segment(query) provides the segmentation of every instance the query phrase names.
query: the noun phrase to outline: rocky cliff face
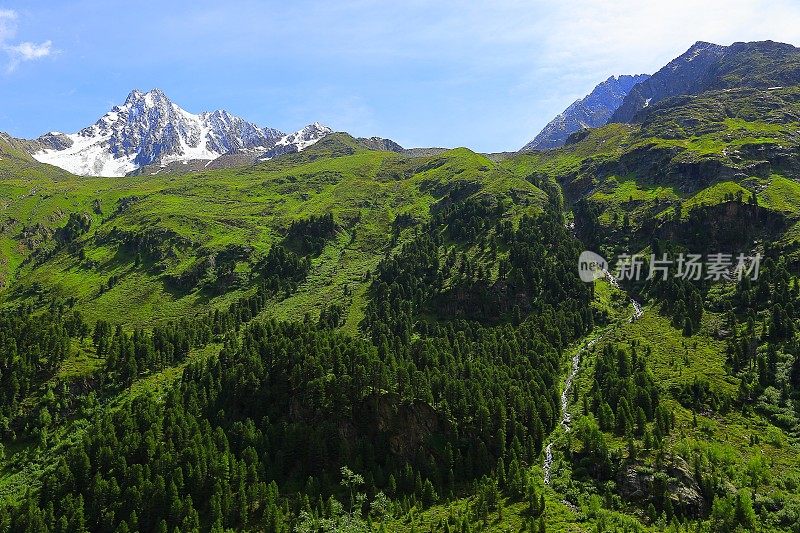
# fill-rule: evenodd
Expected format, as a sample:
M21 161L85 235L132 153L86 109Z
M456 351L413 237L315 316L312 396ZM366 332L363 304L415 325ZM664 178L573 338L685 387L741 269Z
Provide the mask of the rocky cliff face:
M418 463L421 459L439 455L441 451L436 443L445 437L452 429L450 421L429 404L421 400L403 401L399 395L382 391L376 391L364 397L360 403L353 406L352 416L343 417L336 421L337 433L330 441L348 454L354 454L364 442L379 443L378 450L411 463ZM293 400L289 410L289 416L292 421L304 421L311 424L322 415L301 402Z
M648 74L612 76L598 85L584 98L576 101L554 119L529 143L522 148L523 151L552 149L562 146L571 134L585 128L598 127L604 125L623 101L625 97L635 85L648 79Z
M697 517L702 516L706 513L708 505L703 497L701 488L694 478L688 465L681 457L676 456L665 470L666 476L662 474L656 474L651 470L641 465L631 465L621 471L617 481L620 489L620 493L626 500L644 502L652 501L656 486L660 490L664 489L673 506L681 509L690 516Z

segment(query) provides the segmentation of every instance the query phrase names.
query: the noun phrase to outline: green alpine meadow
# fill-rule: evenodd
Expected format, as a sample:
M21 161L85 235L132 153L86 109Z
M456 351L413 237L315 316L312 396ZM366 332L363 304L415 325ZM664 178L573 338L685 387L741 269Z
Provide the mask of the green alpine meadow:
M0 533L443 532L800 532L800 48L773 41L738 42L725 46L700 41L652 73L611 77L558 115L524 149L495 152L459 148L406 148L387 138L357 136L314 122L292 133L256 125L224 111L189 113L159 90L135 91L91 125L75 133L51 132L36 138L0 133ZM6 76L22 75L36 55L4 24L23 15L0 9L0 42L16 62ZM609 264L583 282L583 251L596 253Z

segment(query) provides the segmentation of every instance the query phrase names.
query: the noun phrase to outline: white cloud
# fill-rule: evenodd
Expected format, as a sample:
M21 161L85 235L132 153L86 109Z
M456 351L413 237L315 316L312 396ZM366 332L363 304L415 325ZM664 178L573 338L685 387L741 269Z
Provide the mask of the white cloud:
M7 71L12 71L22 62L36 60L52 55L54 51L51 40L40 43L36 43L27 41L15 43L11 42L16 36L17 31L16 24L18 16L16 12L12 10L0 10L0 49L6 52L8 58L8 62L6 66Z
M769 39L794 43L800 41L800 6L797 2L781 0L709 0L702 2L691 0L672 0L668 2L644 2L629 0L611 3L585 0L564 2L563 7L552 10L545 17L547 27L556 29L544 34L546 55L550 63L565 59L570 61L570 68L593 72L604 69L609 73L651 71L685 50L696 41L703 40L725 45L738 41L748 41Z
M48 40L46 42L39 44L28 42L23 42L17 45L9 46L6 47L7 50L15 54L22 60L33 60L49 56L52 52L52 42Z
M0 10L0 43L4 42L8 39L13 37L15 33L15 22L17 17L15 12L10 10Z

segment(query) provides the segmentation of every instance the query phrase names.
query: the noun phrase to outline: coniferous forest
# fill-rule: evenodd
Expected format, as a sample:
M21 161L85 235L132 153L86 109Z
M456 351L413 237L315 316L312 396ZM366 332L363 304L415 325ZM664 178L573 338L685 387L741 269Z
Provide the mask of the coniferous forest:
M381 261L369 286L362 335L347 335L318 322L251 321L275 292L290 291L304 265L279 245L265 256L256 294L233 303L228 310L130 332L100 320L91 329L78 312L58 307L34 318L29 310L9 313L6 346L16 346L10 357L9 389L14 392L4 400L7 434L31 432L44 442L55 418L69 417L92 401L79 395L70 406L44 404L34 420L9 416L42 375L53 373L74 341L86 341L105 361L93 399L131 385L137 378L183 362L191 350L221 341L219 355L186 366L178 383L166 389L162 401L146 396L92 417L81 439L64 450L42 478L41 489L22 504L4 509L0 523L14 531L113 531L262 529L277 532L338 517L338 505L345 505L349 516L383 518L373 507L376 501L399 512L468 494L474 483L495 478L498 468L509 476L507 483L522 497L531 491L526 468L538 461L545 440L557 423L560 373L563 349L592 329L591 291L572 272L580 247L554 211L521 218L517 229L507 222L504 207L484 201L459 202L438 212L427 224L414 230L395 256ZM483 249L493 260L473 267L468 256L447 251L446 241L473 241L479 232L487 237ZM359 477L357 502L343 485L342 468ZM50 356L46 361L29 355L30 346L45 347ZM501 289L514 306L496 297ZM513 250L500 264L501 249Z

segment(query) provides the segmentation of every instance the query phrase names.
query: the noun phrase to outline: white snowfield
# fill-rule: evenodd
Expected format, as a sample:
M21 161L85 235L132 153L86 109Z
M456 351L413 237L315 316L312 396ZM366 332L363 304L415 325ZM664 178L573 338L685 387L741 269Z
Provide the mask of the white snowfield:
M145 165L157 164L163 167L171 163L198 160L212 161L224 154L236 152L265 152L277 145L288 147L293 144L297 152L311 146L333 130L316 122L288 136L273 128L262 128L224 111L218 111L193 114L172 103L158 88L145 93L132 91L123 105L114 107L93 125L73 134L49 133L70 145L63 149L47 148L32 154L37 161L54 165L78 175L112 177L125 175Z
M83 135L77 133L65 135L74 143L69 148L62 150L48 149L31 154L34 158L41 162L57 166L77 175L112 176L123 176L132 171L136 170L137 166L133 161L135 155L120 157L116 157L109 151L109 143L110 135Z

